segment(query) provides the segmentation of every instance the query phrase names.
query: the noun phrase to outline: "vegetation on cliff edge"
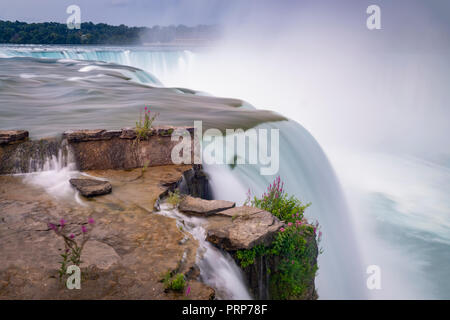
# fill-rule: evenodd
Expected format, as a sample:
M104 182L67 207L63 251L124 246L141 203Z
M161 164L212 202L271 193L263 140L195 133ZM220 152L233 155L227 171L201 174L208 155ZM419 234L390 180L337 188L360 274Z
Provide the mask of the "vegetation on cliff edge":
M301 299L305 297L318 269L316 259L316 247L311 244L311 239L316 239L319 243L321 236L321 231L317 232L319 227L317 222L315 225L307 224L304 218L304 211L310 204L303 205L300 200L292 196L288 196L284 190L284 185L279 176L268 188L261 198L254 197L251 200L249 191L246 204L257 207L270 212L286 224L286 226L280 229L272 242L269 246L261 245L256 246L249 250L241 250L237 251L236 256L239 261L242 268L248 267L255 263L255 258L263 256L277 260L276 266L276 270L269 270L270 274L270 290L272 299Z

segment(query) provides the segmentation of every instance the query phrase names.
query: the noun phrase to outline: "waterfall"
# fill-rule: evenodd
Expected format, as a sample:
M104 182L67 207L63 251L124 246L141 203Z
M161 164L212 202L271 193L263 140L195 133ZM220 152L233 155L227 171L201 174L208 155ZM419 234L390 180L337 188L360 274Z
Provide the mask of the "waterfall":
M43 139L23 142L12 148L5 148L6 155L3 159L4 161L1 165L4 172L24 177L24 182L36 185L44 188L51 195L59 198L63 197L75 199L78 203L81 203L78 194L70 185L69 180L77 176L79 173L76 169L76 165L69 147L66 140L62 140L58 138Z
M80 47L28 46L0 46L0 57L28 57L41 58L101 61L135 67L151 73L154 75L166 85L183 82L180 76L189 72L195 59L194 53L188 50L153 49L145 50L141 48L127 49L112 47L91 47L87 50L86 47ZM145 83L150 82L157 82L157 78L153 78L149 81L143 77L139 80Z
M194 217L187 216L172 208L166 204L162 204L160 209L157 213L177 220L177 225L183 230L189 233L198 241L199 245L197 252L197 261L200 271L200 276L203 282L215 289L217 298L222 299L232 299L247 300L251 298L250 294L245 285L245 281L242 272L229 254L215 247L205 240L206 234L203 225L206 222L204 218Z
M285 183L285 188L288 193L297 197L304 203L311 203L310 207L305 211L305 215L311 222L316 220L320 223L323 233L323 238L321 244L324 250L323 254L319 255L319 270L316 282L320 298L361 299L365 296L365 282L363 278L365 272L360 256L360 250L354 233L350 214L337 178L324 152L312 136L300 125L292 120L273 123L266 123L256 128L275 129L280 129L280 169L278 173ZM205 165L205 170L212 181L212 187L213 197L242 203L245 199L246 190L250 188L252 195L261 196L269 184L274 180L275 176L264 176L260 174L258 165L238 165L234 168L214 165Z

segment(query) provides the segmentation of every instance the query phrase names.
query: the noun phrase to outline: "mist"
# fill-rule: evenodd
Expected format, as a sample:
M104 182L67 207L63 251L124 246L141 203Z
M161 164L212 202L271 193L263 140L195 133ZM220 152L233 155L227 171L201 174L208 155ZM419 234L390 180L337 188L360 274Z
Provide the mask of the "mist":
M448 33L450 10L448 2L390 1L313 1L288 2L278 6L270 1L257 1L251 10L237 8L235 12L248 12L244 18L240 13L225 18L225 35L219 46L197 54L177 76L162 80L165 84L193 88L219 96L241 98L258 108L276 111L302 124L320 143L334 168L344 191L352 215L359 246L366 265L377 264L383 271L383 290L368 292L371 298L424 298L449 297L448 272L431 266L450 264L449 257L438 250L447 250L450 243L450 203L447 196L450 191L449 117L450 49ZM381 30L368 30L366 8L377 3L381 9Z

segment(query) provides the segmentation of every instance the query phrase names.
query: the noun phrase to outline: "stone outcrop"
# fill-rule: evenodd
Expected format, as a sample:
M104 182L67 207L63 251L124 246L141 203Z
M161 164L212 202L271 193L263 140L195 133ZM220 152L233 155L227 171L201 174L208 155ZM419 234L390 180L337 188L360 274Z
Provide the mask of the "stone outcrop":
M0 299L187 299L184 292L178 293L166 290L162 281L163 274L169 271L183 273L191 290L188 299L210 299L214 297L214 290L201 282L196 262L198 243L191 235L179 229L174 219L151 213L155 200L169 188L183 180L183 173L192 169L190 165L172 166L149 167L144 172L140 169L126 171L116 170L105 170L89 171L88 174L106 179L112 184L113 192L89 201L89 206L82 206L69 199L56 199L39 186L24 183L21 176L0 176ZM64 241L53 232L46 223L58 223L62 217L67 221L67 231L73 233L76 239L82 237L81 226L85 225L90 231L91 225L86 223L91 216L95 223L82 254L82 268L83 278L80 290L68 290L58 278L59 263L64 249Z
M236 253L239 250L249 250L259 245L270 246L276 234L285 224L269 212L253 207L243 206L241 207L234 207L229 209L217 211L212 215L207 216L206 236L206 240L218 247L230 253L239 266L240 263ZM283 257L271 255L262 255L256 257L254 263L241 269L246 277L250 289L256 299L272 299L279 296L278 288L271 280L271 272L277 269ZM306 241L306 250L309 254L310 258L309 262L312 269L317 262L318 248L314 233L305 233L304 238ZM317 299L317 294L315 288L315 280L313 276L307 280L306 289L301 297L296 297L296 299L309 300ZM194 202L203 203L196 199ZM304 218L303 224L308 223Z
M127 128L120 130L87 130L67 131L63 134L63 138L67 139L75 159L76 164L80 170L119 169L128 169L140 167L147 167L173 164L171 156L172 148L180 142L171 140L171 134L178 129L185 130L192 135L193 131L193 127L174 127L167 126L151 128L148 134L148 138L140 141L136 140L136 133L135 129ZM192 162L194 151L194 139L192 139L191 156Z
M207 240L219 247L227 251L234 251L244 249L249 249L260 244L270 244L275 234L284 224L270 213L254 207L243 206L230 209L217 213L218 216L212 217L208 220L207 233Z
M74 157L69 160L74 162L79 170L128 169L166 165L172 165L172 148L180 142L171 140L171 136L174 131L181 130L191 136L191 164L194 160L194 152L195 140L193 136L194 128L183 126L162 126L149 129L147 138L139 141L136 138L136 130L132 128L126 128L119 130L106 130L102 129L84 130L72 130L64 132L62 137L48 138L37 140L28 140L28 132L23 130L7 131L0 131L0 174L24 173L42 170L46 161L56 158L64 157L59 161L68 162L68 154ZM199 194L194 191L194 195Z
M206 200L189 196L185 196L181 201L178 208L182 212L193 215L205 216L209 216L221 211L235 207L235 203L233 202L221 200Z
M104 181L92 179L70 179L69 181L71 185L75 187L82 195L86 197L90 197L107 194L112 191L112 186L108 181Z
M28 131L22 130L0 130L0 145L7 144L11 144L15 143L19 141L23 141L27 139L29 134Z
M250 289L256 299L263 300L271 299L279 295L279 289L272 283L271 285L271 276L273 271L276 270L282 257L269 255L271 256L262 256L256 257L254 263L242 269L247 280ZM319 251L315 237L313 234L304 234L307 246L307 251L311 253L312 258L310 261L310 267L312 267L316 264ZM316 300L318 297L315 288L315 278L313 277L307 280L307 288L302 297L298 297L295 299L308 300ZM230 252L238 264L240 264L234 252Z

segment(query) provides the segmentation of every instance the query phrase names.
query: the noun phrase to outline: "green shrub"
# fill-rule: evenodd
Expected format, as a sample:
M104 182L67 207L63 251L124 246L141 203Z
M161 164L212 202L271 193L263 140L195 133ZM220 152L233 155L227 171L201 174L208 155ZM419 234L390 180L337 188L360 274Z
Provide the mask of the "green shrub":
M137 141L143 140L147 139L150 135L153 121L155 120L158 114L153 114L153 116L150 116L151 112L149 109L148 111L146 106L144 109L144 119L142 119L142 109L139 116L139 121L136 122L136 137Z
M172 275L171 271L168 271L164 276L163 281L166 289L168 289L176 291L183 291L186 285L186 281L184 276L181 272L172 277Z
M173 207L177 207L179 204L181 200L181 196L179 191L177 188L174 192L170 191L169 192L168 199L167 197L167 202L173 206Z
M256 258L262 256L277 258L276 270L271 270L270 287L271 295L273 299L301 299L305 297L308 288L311 282L315 277L317 270L317 263L314 261L316 248L313 244L308 242L308 238L316 237L316 232L318 229L318 223L314 226L304 223L303 219L305 210L310 204L304 205L298 199L293 196L288 196L284 190L284 186L279 177L268 188L261 198L254 197L252 200L249 193L246 203L272 213L275 216L286 223L286 226L280 229L269 246L260 245L256 246L249 250L240 250L236 252L236 257L243 269L255 263ZM318 241L320 241L321 233L319 231Z
M293 196L289 196L285 193L284 186L284 181L282 184L280 177L277 177L273 183L269 185L266 192L262 196L261 198L254 197L252 200L250 197L250 193L247 194L247 199L245 204L260 208L271 213L282 221L296 223L294 222L303 218L305 209L311 205L309 204L303 205L302 202Z

